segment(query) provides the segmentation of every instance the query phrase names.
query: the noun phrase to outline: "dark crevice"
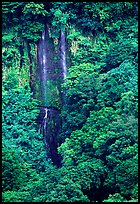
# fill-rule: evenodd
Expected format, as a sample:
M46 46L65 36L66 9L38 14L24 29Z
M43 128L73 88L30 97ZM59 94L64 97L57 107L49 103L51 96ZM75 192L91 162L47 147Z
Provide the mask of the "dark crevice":
M23 61L24 51L23 52L24 48L22 42L21 43L19 47L20 57L20 70L22 68L24 60Z
M30 78L29 83L32 94L33 93L33 89L34 91L33 86L33 71L32 62L31 49L30 45L27 41L27 44L28 56L30 64L29 67Z

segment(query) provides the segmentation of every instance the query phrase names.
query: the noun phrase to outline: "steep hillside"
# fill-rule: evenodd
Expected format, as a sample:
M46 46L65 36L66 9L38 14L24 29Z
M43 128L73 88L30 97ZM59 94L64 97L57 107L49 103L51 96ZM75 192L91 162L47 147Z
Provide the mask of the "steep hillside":
M138 2L2 2L2 9L2 134L2 170L3 202L74 202L79 201L84 202L138 202Z

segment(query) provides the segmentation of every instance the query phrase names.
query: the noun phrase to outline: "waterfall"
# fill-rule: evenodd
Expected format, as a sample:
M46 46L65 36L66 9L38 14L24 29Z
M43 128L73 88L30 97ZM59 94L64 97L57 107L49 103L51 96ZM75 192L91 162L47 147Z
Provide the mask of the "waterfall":
M64 80L66 77L67 72L66 59L66 44L65 33L62 31L61 30L60 37L60 64L62 68L63 76Z
M38 90L38 98L41 102L41 105L45 107L51 106L55 106L56 105L55 102L56 101L55 97L58 97L59 97L59 93L58 96L57 96L57 92L58 86L57 88L58 81L58 77L56 77L57 73L57 69L55 59L55 55L54 40L49 35L49 27L46 25L43 32L42 31L41 37L38 43L37 49L38 59L38 68L37 66L38 72L38 76L37 81L38 79L38 84L36 85ZM54 90L56 94L53 94Z
M38 97L41 102L40 105L40 113L38 119L38 123L41 131L39 132L43 133L44 140L45 146L47 153L47 157L50 158L55 165L60 166L61 164L62 157L58 154L57 149L59 141L59 136L61 132L62 122L60 114L60 105L62 100L62 96L60 96L61 92L61 87L60 89L61 84L66 77L67 70L66 57L66 44L65 33L61 31L60 35L59 44L59 51L58 55L59 59L56 63L54 59L55 55L54 43L53 40L49 34L48 30L48 26L45 26L45 28L41 35L41 37L38 44L38 53L38 78L39 82L38 89ZM60 74L64 73L62 78L62 74L60 78Z
M42 34L38 47L38 55L39 71L39 75L41 86L41 98L45 101L43 102L47 103L47 81L48 77L47 73L49 68L48 64L47 49L47 43L46 39L47 37L46 28L42 33Z

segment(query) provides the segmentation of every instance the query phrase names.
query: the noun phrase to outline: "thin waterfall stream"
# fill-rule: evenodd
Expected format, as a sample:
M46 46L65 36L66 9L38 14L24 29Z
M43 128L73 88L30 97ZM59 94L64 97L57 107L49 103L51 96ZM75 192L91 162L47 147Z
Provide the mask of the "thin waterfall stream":
M60 63L62 68L64 80L66 77L67 72L66 59L66 45L65 34L62 30L60 36Z

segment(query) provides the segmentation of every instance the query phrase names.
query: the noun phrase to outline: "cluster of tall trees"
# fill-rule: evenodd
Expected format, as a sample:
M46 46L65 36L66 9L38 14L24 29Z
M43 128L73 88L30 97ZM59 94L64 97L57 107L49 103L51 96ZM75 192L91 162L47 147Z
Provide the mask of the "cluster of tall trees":
M2 33L2 62L3 68L2 87L2 172L3 202L73 202L77 201L86 202L94 201L111 202L117 202L138 201L138 84L138 6L137 2L37 2L3 2L2 7L3 16ZM43 30L45 22L49 25L51 37L54 43L54 46L58 44L59 33L60 29L66 28L68 46L69 44L69 59L70 63L66 79L62 86L62 90L65 95L65 103L61 108L62 126L62 130L59 136L59 144L58 151L62 158L62 162L61 167L57 168L45 154L50 150L46 148L43 136L38 130L38 125L36 121L39 112L38 107L39 101L35 99L31 90L30 83L31 75L30 68L35 74L36 66L36 46ZM35 83L33 74L32 79Z

